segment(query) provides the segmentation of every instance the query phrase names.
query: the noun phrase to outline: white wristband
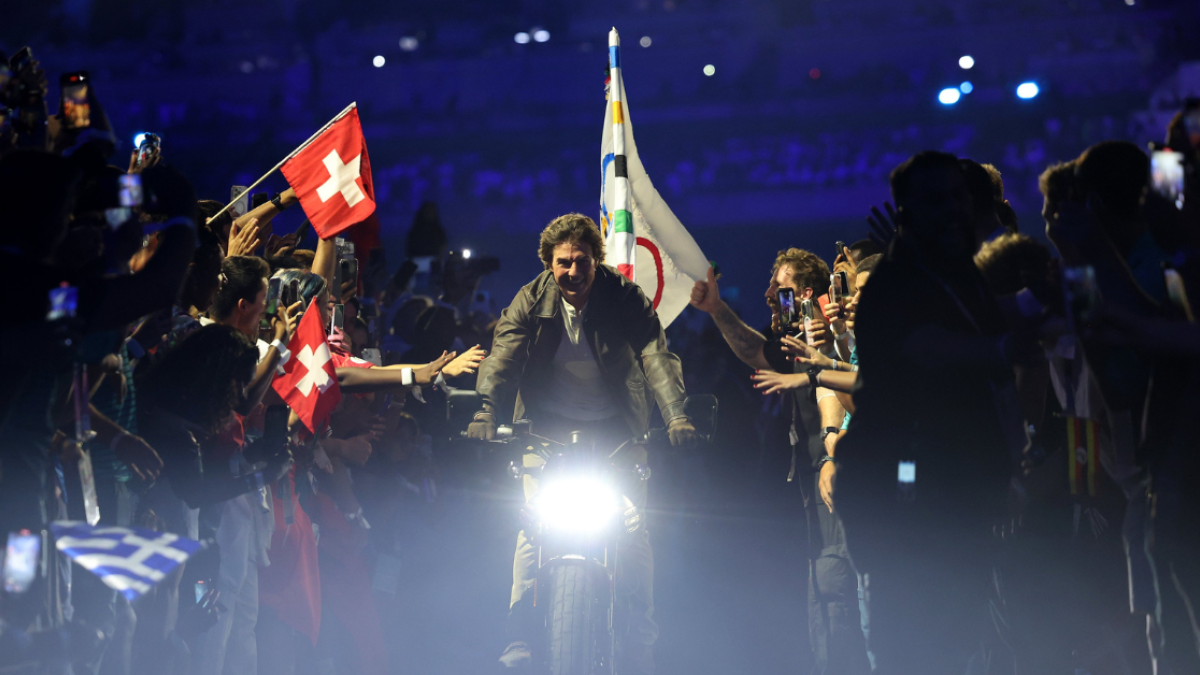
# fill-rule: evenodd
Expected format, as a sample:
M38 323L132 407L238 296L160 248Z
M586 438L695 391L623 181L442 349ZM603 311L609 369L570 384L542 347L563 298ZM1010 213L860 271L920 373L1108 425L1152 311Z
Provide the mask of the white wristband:
M402 385L407 386L412 386L414 383L414 379L413 368L401 368Z

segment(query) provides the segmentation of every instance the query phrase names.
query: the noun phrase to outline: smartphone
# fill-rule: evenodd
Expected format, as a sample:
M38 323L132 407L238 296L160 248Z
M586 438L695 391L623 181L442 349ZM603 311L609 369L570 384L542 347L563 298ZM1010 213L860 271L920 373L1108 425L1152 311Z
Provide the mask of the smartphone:
M141 144L137 147L137 164L141 167L147 160L161 149L161 138L156 134L147 132L143 136Z
M267 407L264 417L264 426L263 439L272 439L272 442L285 442L288 430L289 408L287 405L275 405Z
M340 303L334 306L330 333L332 334L333 329L343 330L344 326L344 305Z
M253 193L251 200L251 209L256 208L269 201L270 201L270 197L268 193L263 192L261 193Z
M311 222L309 219L305 219L297 229L296 232L296 240L297 246L305 238L311 226Z
M300 281L295 279L288 283L288 287L289 302L285 305L289 307L293 304L302 300L300 292ZM302 307L301 312L308 308Z
M282 279L277 277L269 279L266 300L265 314L269 316L275 316L279 314L279 305L282 287Z
M64 127L71 129L81 129L90 127L90 110L89 97L90 79L86 71L71 72L60 76L61 96L61 111Z
M897 483L898 489L898 500L904 502L912 502L915 497L915 491L916 469L915 461L901 460L898 463Z
M1178 209L1182 210L1184 201L1184 176L1183 155L1168 149L1154 150L1151 155L1151 168L1153 189L1160 195L1175 204Z
M779 305L780 317L780 321L784 333L789 333L797 320L796 312L794 302L794 291L790 288L782 288L777 291L777 298Z
M361 358L377 366L382 366L382 356L380 350L377 348L372 348L368 347L361 350Z
M803 299L800 304L800 315L802 320L805 333L806 342L812 346L814 339L812 333L813 321L815 318L817 309L815 303L810 299Z
M141 174L125 174L119 177L119 202L121 206L129 208L141 206L143 203L143 192L141 178Z
M830 302L838 304L840 308L845 295L839 283L837 274L830 274L830 285L828 293Z
M208 586L203 579L194 583L194 589L196 601L197 604L201 603L205 594L208 592Z
M249 212L249 197L246 186L238 186L236 185L231 187L231 192L230 201L235 203L229 210L232 218L235 219Z
M8 533L7 544L4 562L4 590L9 593L20 594L28 590L37 576L41 550L41 535L27 530Z
M358 260L351 258L349 259L343 259L339 261L340 268L340 282L343 284L348 281L353 281L357 285L358 277Z
M114 230L119 229L125 223L132 219L133 213L132 208L126 207L114 207L105 210L105 219L110 228Z
M844 252L847 246L844 241L836 241L835 243L836 249L835 260L839 257L844 256Z
M50 308L46 317L48 321L54 321L76 317L78 298L78 288L66 285L49 290Z
M1079 324L1086 324L1090 319L1099 302L1099 295L1094 268L1090 266L1067 267L1063 272L1063 281L1065 305L1068 310L1068 321L1071 325L1071 330L1075 331Z

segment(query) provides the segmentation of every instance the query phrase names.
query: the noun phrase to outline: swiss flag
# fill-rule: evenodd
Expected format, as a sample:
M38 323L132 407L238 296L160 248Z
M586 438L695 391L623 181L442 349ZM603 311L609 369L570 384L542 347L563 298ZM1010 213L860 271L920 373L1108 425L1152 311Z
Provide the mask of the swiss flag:
M343 398L337 381L335 365L327 342L316 298L308 307L287 347L292 355L284 367L285 373L276 377L271 386L314 434L328 420L333 410Z
M355 106L282 166L282 173L297 194L302 207L321 239L327 239L368 218L376 209L367 148Z

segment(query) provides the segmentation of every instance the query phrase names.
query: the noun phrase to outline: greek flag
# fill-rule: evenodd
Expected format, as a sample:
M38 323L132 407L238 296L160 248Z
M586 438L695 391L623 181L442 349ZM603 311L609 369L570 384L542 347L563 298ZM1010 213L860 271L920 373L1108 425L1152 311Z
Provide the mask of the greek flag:
M109 587L123 594L128 600L133 601L149 590L195 553L205 547L203 543L168 533L162 533L140 528L93 526L81 521L57 521L50 524L58 550L98 577Z

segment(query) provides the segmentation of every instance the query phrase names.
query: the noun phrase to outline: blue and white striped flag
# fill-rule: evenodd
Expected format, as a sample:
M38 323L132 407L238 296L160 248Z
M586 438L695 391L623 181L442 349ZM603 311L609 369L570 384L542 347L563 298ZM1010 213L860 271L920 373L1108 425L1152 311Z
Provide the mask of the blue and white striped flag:
M81 521L57 521L50 524L55 537L57 549L100 578L102 582L132 601L148 591L194 554L205 547L203 543L173 534L157 532L140 528L93 526Z

